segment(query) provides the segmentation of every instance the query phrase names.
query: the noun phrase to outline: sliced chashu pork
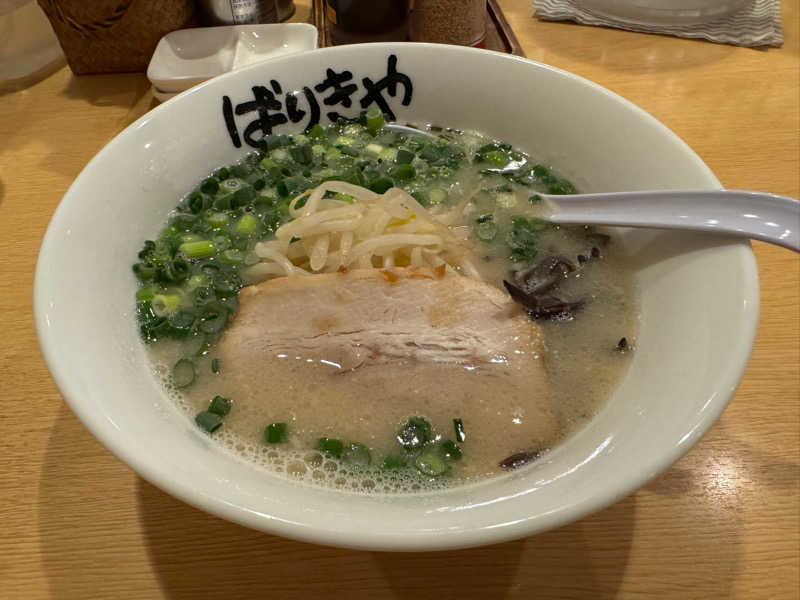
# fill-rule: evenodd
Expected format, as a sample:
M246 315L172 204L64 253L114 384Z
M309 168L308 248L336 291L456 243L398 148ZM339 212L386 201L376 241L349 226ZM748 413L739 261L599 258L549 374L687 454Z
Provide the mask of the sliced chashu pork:
M311 444L313 436L326 435L358 440L375 447L392 440L398 423L415 414L425 414L448 437L452 418L461 417L472 432L466 444L472 457L466 472L474 475L496 471L499 460L517 451L550 445L558 437L558 420L541 354L541 332L503 291L487 284L441 270L426 268L357 269L343 273L278 278L241 290L238 313L216 346L226 385L218 392L232 395L235 400L257 398L264 406L241 405L227 417L252 421L255 435L264 422L286 421Z
M531 362L531 368L541 369L541 361L534 361L540 350L540 333L537 326L528 319L506 293L490 285L455 274L428 268L393 268L389 269L364 269L305 277L283 277L243 289L240 294L240 305L237 315L220 343L226 353L238 354L243 361L253 353L298 352L308 358L324 358L346 370L399 359L444 363L471 364L499 364Z

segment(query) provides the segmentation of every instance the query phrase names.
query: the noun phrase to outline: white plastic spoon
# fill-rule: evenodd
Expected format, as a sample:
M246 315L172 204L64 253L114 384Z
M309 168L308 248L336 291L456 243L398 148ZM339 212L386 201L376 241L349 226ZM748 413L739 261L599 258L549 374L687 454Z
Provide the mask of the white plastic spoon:
M730 190L670 190L660 191L617 192L564 195L538 194L546 202L547 214L543 216L548 221L561 224L578 224L692 230L746 237L771 243L800 252L800 202L792 198L761 192ZM388 124L387 128L406 134L428 137L436 137L428 132L396 124Z

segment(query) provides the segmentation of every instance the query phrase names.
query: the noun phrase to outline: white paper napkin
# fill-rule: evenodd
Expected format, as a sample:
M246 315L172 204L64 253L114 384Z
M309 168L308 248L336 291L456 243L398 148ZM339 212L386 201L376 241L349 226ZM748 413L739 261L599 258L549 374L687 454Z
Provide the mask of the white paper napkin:
M612 27L639 32L671 35L680 37L702 39L714 42L750 47L781 46L783 42L780 7L780 0L755 0L738 12L723 18L701 24L681 25L655 25L635 24L597 15L580 7L580 0L534 0L535 14L539 19L557 21L573 21L581 24Z

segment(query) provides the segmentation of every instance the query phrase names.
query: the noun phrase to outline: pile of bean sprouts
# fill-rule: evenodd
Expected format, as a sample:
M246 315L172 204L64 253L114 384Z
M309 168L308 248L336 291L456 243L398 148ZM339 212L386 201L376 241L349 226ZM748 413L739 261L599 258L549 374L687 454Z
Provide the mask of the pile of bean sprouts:
M295 197L289 205L290 220L277 229L274 239L258 243L254 250L260 261L248 269L244 276L252 283L283 276L299 276L340 271L355 268L385 268L397 266L448 267L470 277L480 278L475 268L466 245L445 225L453 220L453 212L462 210L465 202L448 214L434 215L401 188L392 188L381 194L346 182L328 181Z

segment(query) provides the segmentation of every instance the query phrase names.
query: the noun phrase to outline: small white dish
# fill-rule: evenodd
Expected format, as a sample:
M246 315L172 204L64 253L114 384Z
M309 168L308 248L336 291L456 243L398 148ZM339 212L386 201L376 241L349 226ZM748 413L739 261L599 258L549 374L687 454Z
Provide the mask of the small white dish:
M317 48L318 33L314 25L299 23L282 24L240 25L185 29L172 32L161 38L148 65L147 76L153 86L154 96L161 101L164 95L178 93L223 73L275 57Z

